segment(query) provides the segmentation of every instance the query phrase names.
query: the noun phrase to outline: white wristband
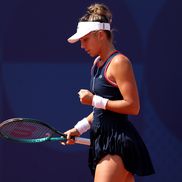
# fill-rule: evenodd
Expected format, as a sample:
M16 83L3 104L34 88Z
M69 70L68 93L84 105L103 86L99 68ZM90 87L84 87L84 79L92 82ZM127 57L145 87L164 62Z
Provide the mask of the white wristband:
M77 124L73 127L77 129L80 134L80 135L84 133L88 130L90 129L90 125L87 119L88 118L83 118L82 120L77 123Z
M97 95L94 95L93 98L92 102L92 106L97 107L95 108L100 108L105 110L106 109L106 105L108 101L108 99L102 97Z

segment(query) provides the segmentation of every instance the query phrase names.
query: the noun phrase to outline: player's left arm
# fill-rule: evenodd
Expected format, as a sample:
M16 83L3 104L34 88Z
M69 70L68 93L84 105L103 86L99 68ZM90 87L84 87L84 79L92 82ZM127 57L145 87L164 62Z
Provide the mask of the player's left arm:
M107 102L106 109L115 112L125 114L129 114L136 115L139 113L140 107L138 91L136 82L131 62L125 56L121 55L116 55L118 56L115 56L109 66L106 74L108 74L117 85L123 97L123 99L114 101L110 100Z

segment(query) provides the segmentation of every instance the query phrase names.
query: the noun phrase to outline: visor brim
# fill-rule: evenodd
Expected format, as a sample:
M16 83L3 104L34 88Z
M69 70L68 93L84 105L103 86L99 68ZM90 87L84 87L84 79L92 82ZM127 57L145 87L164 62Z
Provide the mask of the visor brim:
M70 43L75 43L81 39L83 37L89 33L90 32L80 33L76 32L78 33L76 33L66 40Z

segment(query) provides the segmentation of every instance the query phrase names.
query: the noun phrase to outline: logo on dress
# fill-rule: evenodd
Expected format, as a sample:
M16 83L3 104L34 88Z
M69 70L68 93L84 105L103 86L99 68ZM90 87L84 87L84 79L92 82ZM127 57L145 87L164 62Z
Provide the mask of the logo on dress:
M98 78L101 79L102 79L103 76L101 75L100 74Z

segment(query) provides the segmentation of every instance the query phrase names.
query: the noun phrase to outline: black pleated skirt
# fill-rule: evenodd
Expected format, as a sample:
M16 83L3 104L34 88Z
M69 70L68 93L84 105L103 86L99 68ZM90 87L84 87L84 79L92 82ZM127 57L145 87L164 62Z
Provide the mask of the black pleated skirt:
M149 153L142 139L131 122L127 119L126 115L115 114L113 115L108 112L106 113L94 113L94 120L90 131L91 145L89 151L89 167L93 176L95 173L96 166L101 159L108 154L114 155L118 155L122 158L125 168L130 172L137 175L142 176L150 175L154 173L154 169L150 158Z

